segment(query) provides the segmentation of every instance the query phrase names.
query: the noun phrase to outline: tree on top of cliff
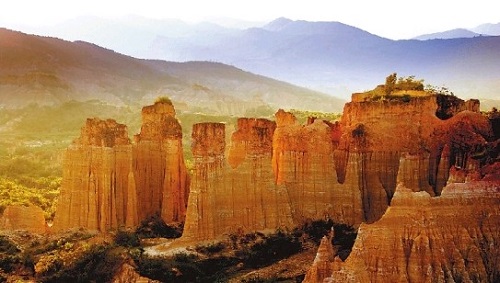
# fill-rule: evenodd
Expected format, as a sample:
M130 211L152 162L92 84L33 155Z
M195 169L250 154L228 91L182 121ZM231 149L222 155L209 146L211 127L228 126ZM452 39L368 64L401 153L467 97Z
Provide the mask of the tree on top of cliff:
M156 104L157 103L165 103L172 104L172 102L170 98L166 96L159 96L161 97L157 97L154 103Z
M392 73L392 74L387 77L386 76L385 90L385 94L388 95L394 90L394 87L396 83L397 79L397 73Z
M394 100L406 102L409 102L411 96L427 96L429 93L432 94L432 92L427 92L424 88L423 79L415 79L415 76L401 77L397 78L397 73L393 73L386 77L385 84L378 85L377 87L371 90L355 95L364 101Z
M403 77L398 78L397 82L395 83L394 88L396 90L411 90L422 91L424 90L423 79L417 80L416 81L415 76L412 75L405 78Z

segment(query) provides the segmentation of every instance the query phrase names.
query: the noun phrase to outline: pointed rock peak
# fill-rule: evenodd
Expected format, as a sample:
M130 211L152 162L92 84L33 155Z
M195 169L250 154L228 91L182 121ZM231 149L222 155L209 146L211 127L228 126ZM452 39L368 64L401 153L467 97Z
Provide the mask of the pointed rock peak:
M334 259L334 252L331 238L327 236L323 236L323 237L318 248L317 254L315 258L314 262L332 262Z

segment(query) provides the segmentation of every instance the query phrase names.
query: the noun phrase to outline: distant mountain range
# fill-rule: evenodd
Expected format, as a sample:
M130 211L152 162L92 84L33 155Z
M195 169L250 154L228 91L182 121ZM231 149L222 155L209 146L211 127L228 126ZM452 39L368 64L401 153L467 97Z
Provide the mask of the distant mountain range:
M419 40L442 39L444 39L468 38L482 36L500 36L500 23L494 24L484 24L471 29L459 28L445 31L441 32L421 35L413 38Z
M316 111L341 112L344 101L319 92L250 73L229 65L210 62L193 62L179 63L156 60L144 60L126 56L90 43L80 41L70 42L54 38L31 35L0 28L0 107L21 107L31 103L44 104L55 104L75 100L79 101L98 100L117 105L144 105L152 103L158 96L169 96L181 109L227 115L240 115L261 109L291 108Z
M401 76L413 75L431 85L446 87L462 98L478 97L488 99L500 100L500 37L487 35L500 35L499 24L482 25L472 30L458 30L420 37L427 40L391 40L339 22L319 22L297 21L281 18L264 25L243 29L233 29L210 23L190 24L174 20L153 20L136 17L128 17L114 20L106 20L95 18L80 18L57 26L33 29L29 32L46 34L71 40L85 40L133 57L174 61L213 61L231 65L258 74L313 89L348 100L351 93L367 90L382 82L388 74L396 72ZM429 39L438 37L446 39Z

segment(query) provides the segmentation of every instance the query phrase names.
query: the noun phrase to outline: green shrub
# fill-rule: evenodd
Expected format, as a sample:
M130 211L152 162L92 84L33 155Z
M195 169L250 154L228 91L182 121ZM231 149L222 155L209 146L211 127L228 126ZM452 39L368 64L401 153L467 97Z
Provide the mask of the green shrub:
M301 228L309 237L311 239L318 245L323 237L324 236L329 234L331 230L334 226L334 222L330 219L326 220L320 220L310 221L310 220L303 224L302 228Z
M143 276L163 282L210 282L208 281L202 281L205 275L200 269L195 261L192 261L187 258L183 258L182 261L176 261L175 257L173 258L167 258L143 256L137 263L138 267L138 272Z

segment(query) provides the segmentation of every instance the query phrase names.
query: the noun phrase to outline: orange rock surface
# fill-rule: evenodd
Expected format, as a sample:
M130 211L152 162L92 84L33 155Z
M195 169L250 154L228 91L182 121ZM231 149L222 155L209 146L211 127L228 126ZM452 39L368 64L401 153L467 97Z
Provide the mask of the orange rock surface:
M390 206L381 219L371 224L362 224L358 231L358 235L351 253L345 262L338 260L322 260L323 264L329 264L328 270L333 270L325 281L306 280L303 282L497 282L500 278L498 272L500 265L500 251L497 247L500 242L500 181L475 181L470 183L452 184L447 185L439 197L432 197L426 192L416 192L399 185Z
M26 231L38 234L43 234L47 232L47 227L43 211L40 207L34 206L12 205L6 207L0 219L0 230L6 230L10 231L19 230Z
M195 167L188 208L188 212L184 228L183 239L194 240L212 239L223 234L247 232L251 231L289 227L293 226L289 202L285 191L275 188L271 165L272 139L275 123L264 119L251 119L243 118L238 120L238 129L232 136L228 159L225 155L225 125L217 123L203 123L194 125L192 134L193 140L192 147L195 163Z
M125 126L117 123L113 120L94 119L88 119L81 132L81 136L65 151L63 165L63 180L53 227L55 231L78 227L84 227L92 230L105 231L122 227L133 227L138 224L135 183L132 170L132 149Z
M63 164L63 181L54 223L54 230L58 231L70 228L82 227L99 231L106 231L124 227L136 227L141 220L156 214L160 215L166 223L184 221L189 191L189 179L184 162L181 127L175 117L175 111L171 102L158 102L153 105L144 107L142 115L143 123L140 134L135 136L136 144L130 142L126 127L113 120L88 119L79 136L66 151Z
M144 107L142 111L142 122L141 133L135 136L134 154L133 165L137 191L138 213L139 219L144 219L155 214L160 214L163 220L168 223L184 221L189 191L189 179L183 157L182 136L181 126L175 117L175 110L171 102L157 102L153 105Z

